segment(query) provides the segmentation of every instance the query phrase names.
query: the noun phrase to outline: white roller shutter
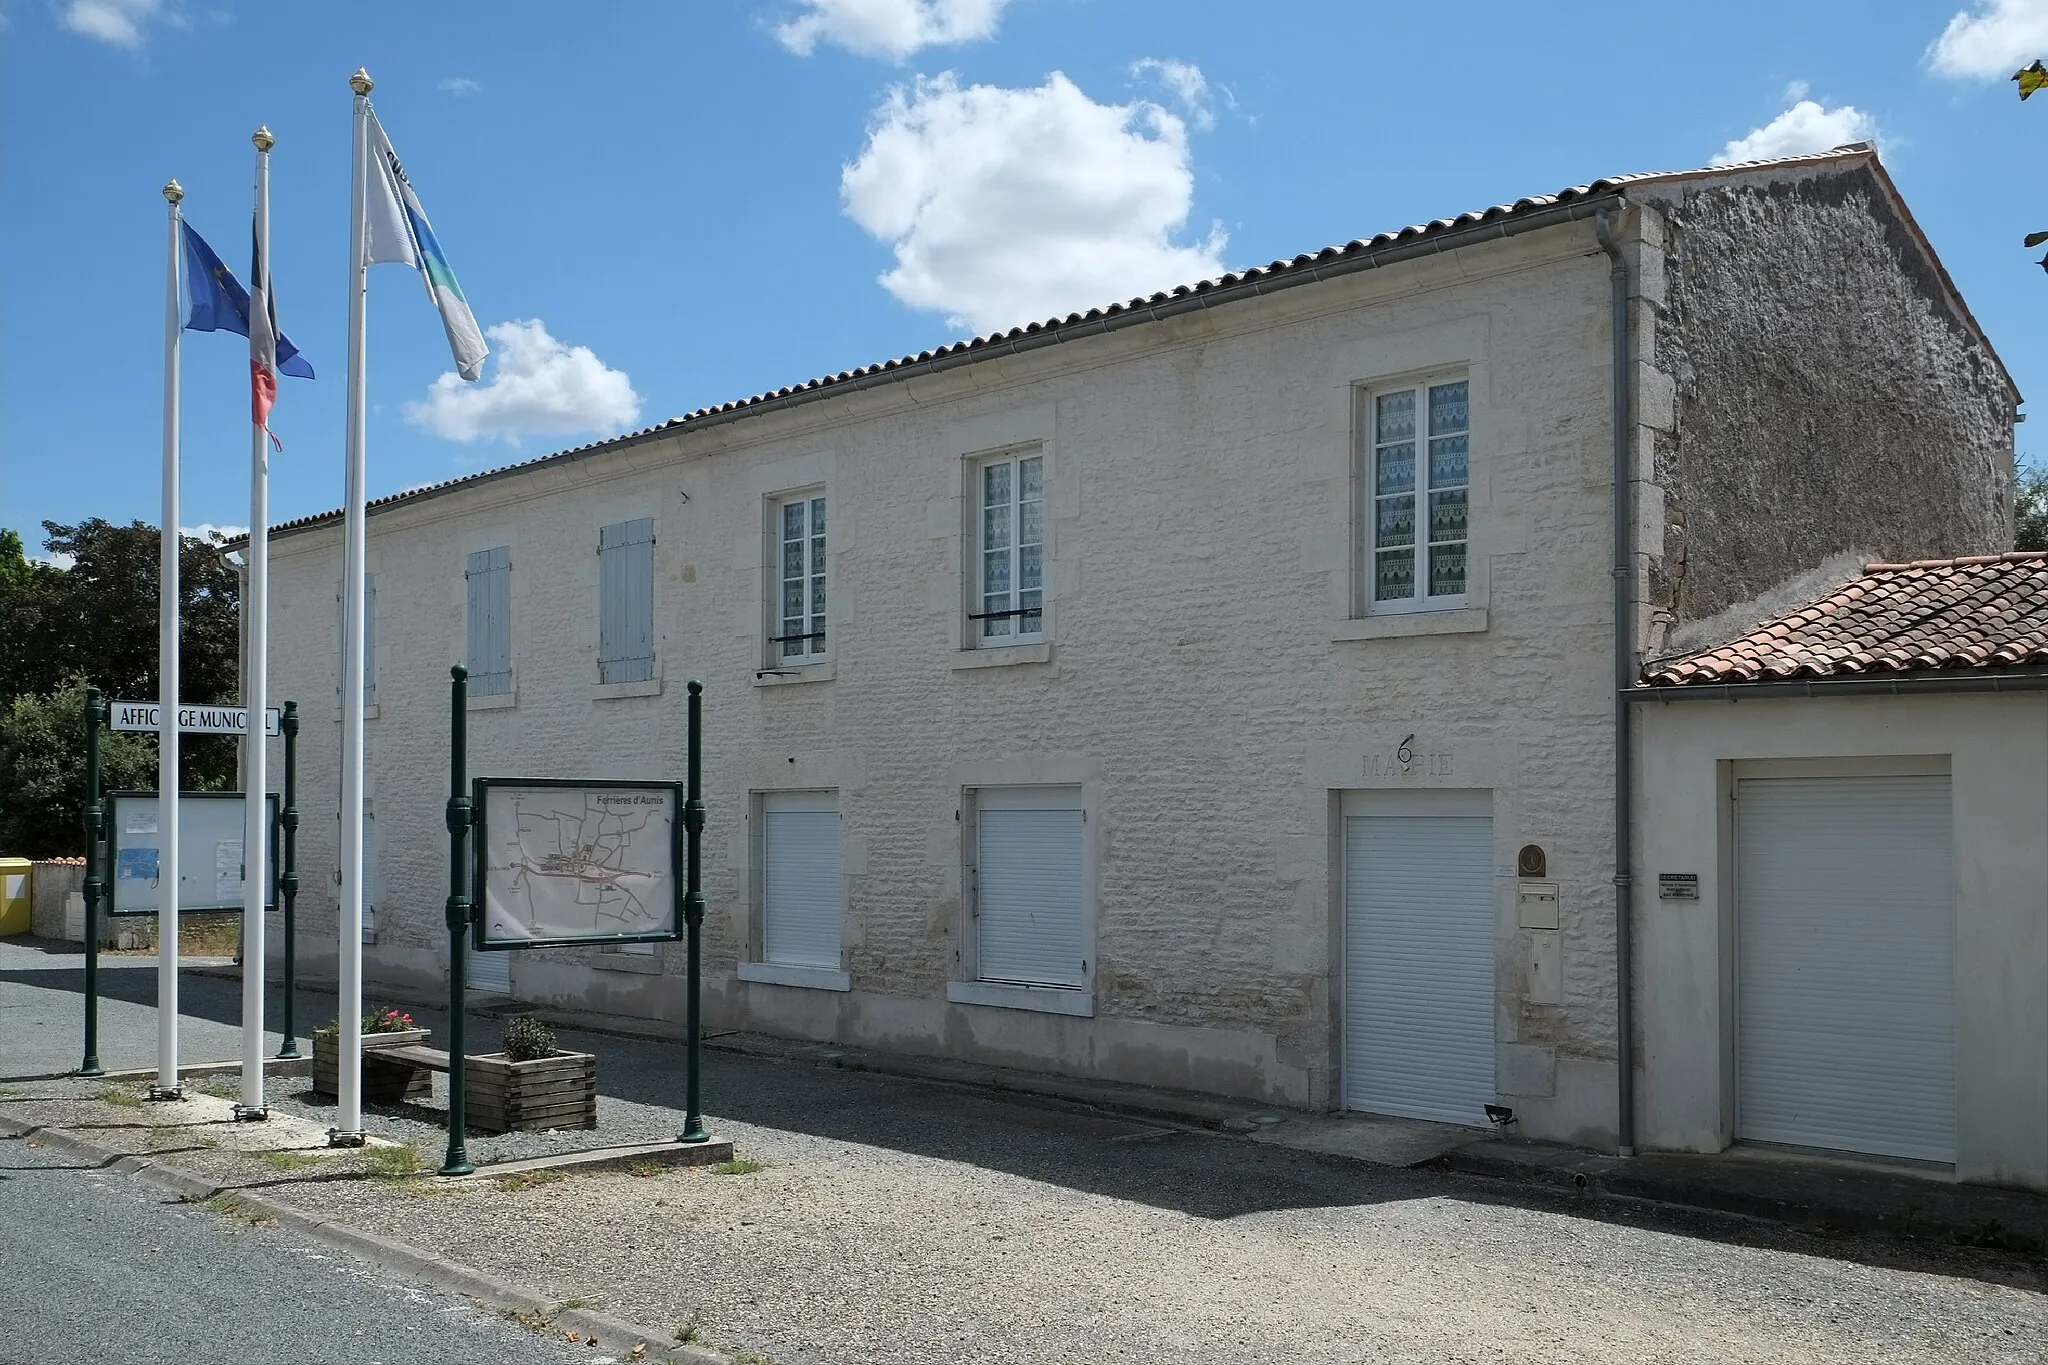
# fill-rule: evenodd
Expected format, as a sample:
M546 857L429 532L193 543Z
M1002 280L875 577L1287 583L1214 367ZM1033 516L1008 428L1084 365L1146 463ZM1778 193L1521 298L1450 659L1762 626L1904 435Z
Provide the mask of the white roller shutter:
M510 951L478 951L466 948L468 955L466 969L466 986L468 990L488 994L508 995L511 990Z
M1086 971L1083 938L1083 814L1079 790L1074 788L984 789L977 797L978 851L976 875L977 977L988 982L1078 988L1084 985Z
M1954 929L1950 779L1933 775L1741 779L1737 787L1737 1133L1740 1138L1940 1162L1954 1162Z
M835 793L774 793L763 797L763 961L780 965L838 970L842 966L840 823Z
M1485 794L1410 793L1411 810L1382 802L1345 817L1344 898L1344 1099L1349 1109L1472 1125L1484 1123L1483 1106L1496 1100L1495 1059L1496 917L1490 803Z

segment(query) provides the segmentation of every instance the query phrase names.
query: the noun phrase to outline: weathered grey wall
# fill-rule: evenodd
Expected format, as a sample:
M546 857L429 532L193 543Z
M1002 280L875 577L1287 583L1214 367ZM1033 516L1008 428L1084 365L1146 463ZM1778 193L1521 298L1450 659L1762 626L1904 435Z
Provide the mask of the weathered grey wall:
M82 860L76 861L37 861L33 867L32 904L32 932L42 938L61 939L65 937L64 908L66 896L81 890L86 869Z
M1845 550L1897 561L2009 550L2014 409L1998 362L1956 311L1943 279L1868 161L1795 175L1784 171L1656 186L1632 197L1658 205L1666 217L1664 312L1655 337L1655 365L1676 382L1676 429L1656 441L1654 480L1665 491L1664 556L1650 563L1650 599L1682 626L1749 599Z

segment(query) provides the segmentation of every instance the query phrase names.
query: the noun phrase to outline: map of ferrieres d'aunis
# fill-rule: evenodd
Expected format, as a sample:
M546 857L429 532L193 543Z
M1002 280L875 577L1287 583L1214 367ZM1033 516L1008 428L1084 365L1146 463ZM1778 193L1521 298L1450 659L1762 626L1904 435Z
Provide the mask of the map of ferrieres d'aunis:
M539 943L620 935L653 936L672 934L675 926L675 872L672 855L677 803L672 789L524 787L510 784L485 788L484 940L497 943Z

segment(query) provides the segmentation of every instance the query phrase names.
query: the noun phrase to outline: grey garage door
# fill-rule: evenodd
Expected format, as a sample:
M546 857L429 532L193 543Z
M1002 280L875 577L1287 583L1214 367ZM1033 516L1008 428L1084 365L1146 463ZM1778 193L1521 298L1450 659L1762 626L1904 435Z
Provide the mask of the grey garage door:
M1349 1109L1474 1125L1484 1122L1483 1106L1495 1101L1495 908L1490 801L1486 793L1412 793L1413 805L1346 806L1344 870L1344 1103Z
M1944 775L1742 779L1738 782L1736 838L1738 1137L1753 1140L1940 1162L1954 1161L1954 927L1949 778Z

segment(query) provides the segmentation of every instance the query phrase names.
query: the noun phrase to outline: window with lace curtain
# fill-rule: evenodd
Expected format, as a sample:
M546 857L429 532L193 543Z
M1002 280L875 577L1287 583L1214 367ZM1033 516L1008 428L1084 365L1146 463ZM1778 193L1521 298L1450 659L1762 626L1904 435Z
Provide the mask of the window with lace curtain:
M1044 457L1032 449L983 461L972 467L973 484L970 491L977 514L971 573L975 579L974 608L969 614L973 643L981 648L1041 640L1044 634Z
M772 505L774 562L771 578L772 607L769 668L791 667L823 662L827 656L826 601L826 545L827 497L823 489L781 497Z
M1394 387L1377 387L1361 391L1358 463L1361 614L1464 607L1468 600L1470 383L1462 377Z

